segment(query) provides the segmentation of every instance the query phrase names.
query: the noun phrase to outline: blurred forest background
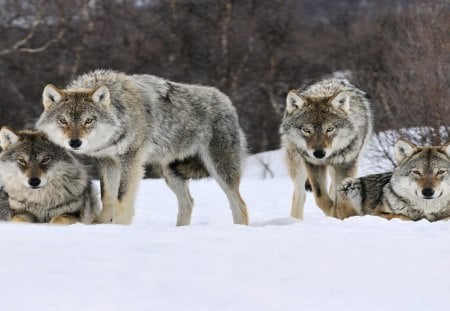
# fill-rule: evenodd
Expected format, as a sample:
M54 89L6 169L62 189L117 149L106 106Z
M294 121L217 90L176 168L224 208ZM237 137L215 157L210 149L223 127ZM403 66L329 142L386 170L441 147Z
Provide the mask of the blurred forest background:
M372 99L377 134L383 131L378 150L381 157L389 144L399 136L408 136L418 142L439 144L447 141L450 123L450 1L338 0L133 0L127 1L73 0L0 0L0 124L18 128L31 127L43 109L39 101L45 84L52 83L62 87L77 75L98 68L110 68L131 73L148 73L180 82L213 85L229 95L238 110L241 124L246 132L251 153L279 148L278 128L283 114L286 94L290 90L326 77L337 76L345 77L368 93ZM417 127L412 133L403 129Z

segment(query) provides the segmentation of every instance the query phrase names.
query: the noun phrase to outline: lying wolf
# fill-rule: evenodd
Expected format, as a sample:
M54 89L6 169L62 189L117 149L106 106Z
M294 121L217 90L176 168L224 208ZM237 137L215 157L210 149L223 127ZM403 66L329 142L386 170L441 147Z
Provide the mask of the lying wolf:
M434 147L419 147L407 141L401 140L395 144L395 157L398 165L393 172L371 175L355 179L349 179L344 181L338 193L338 199L334 216L341 219L356 215L375 215L387 218L399 218L407 220L415 220L426 219L430 221L436 221L450 217L450 144Z
M3 150L0 154L0 180L6 192L1 192L0 199L4 202L7 197L9 204L9 212L2 203L3 219L19 222L48 222L56 224L72 224L78 222L89 224L93 222L100 212L100 206L96 190L88 178L85 168L71 153L49 141L44 133L35 131L15 131L4 126L0 131L0 144Z

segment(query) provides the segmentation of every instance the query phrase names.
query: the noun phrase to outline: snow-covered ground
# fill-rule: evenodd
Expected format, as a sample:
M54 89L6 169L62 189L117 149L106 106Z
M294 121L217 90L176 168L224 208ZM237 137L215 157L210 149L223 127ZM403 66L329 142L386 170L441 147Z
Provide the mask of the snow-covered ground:
M177 209L175 197L162 180L146 180L142 182L137 200L135 220L131 226L107 225L56 227L45 225L23 225L0 223L0 311L25 310L84 310L290 310L447 310L450 285L450 224L446 222L429 223L425 221L416 222L388 221L373 217L357 217L342 221L325 217L314 204L312 196L308 195L304 221L298 222L288 217L289 213L292 186L283 166L280 152L268 152L249 158L246 176L242 183L242 195L248 203L252 227L232 225L231 214L225 196L213 180L191 182L192 195L196 201L191 227L174 227ZM274 178L262 179L258 157L269 162L275 174ZM363 172L370 172L370 162L366 162Z

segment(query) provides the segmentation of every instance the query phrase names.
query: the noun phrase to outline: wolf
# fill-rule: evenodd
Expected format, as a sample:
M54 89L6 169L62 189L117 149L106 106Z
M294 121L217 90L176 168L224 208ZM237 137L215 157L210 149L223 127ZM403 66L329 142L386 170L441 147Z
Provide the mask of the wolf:
M227 196L235 224L248 224L248 217L246 205L240 195L239 188L242 167L246 152L246 141L242 130L239 125L237 113L229 98L216 88L172 82L152 75L130 75L109 70L97 70L78 77L64 89L59 89L53 85L46 86L43 92L44 111L37 123L37 128L46 132L52 141L77 153L84 154L96 158L99 167L103 208L98 221L105 223L130 224L133 218L135 197L139 181L143 174L143 164L156 164L161 166L167 184L177 197L178 203L177 226L190 224L193 202L188 187L189 179L213 176Z
M394 151L397 167L391 172L371 175L355 179L345 179L338 192L336 208L334 216L341 219L357 215L377 215L388 219L397 218L414 221L424 219L433 221L450 218L450 143L443 146L421 147L404 140L399 140L394 147Z
M344 79L326 79L313 84L301 90L291 90L287 95L285 112L280 128L282 147L284 151L289 173L294 185L294 190L291 211L291 216L303 220L303 213L305 197L305 182L311 186L317 205L327 216L331 216L335 199L335 187L348 177L356 176L359 157L372 132L372 114L367 94ZM330 195L327 190L327 169L331 176Z
M93 222L100 212L100 204L95 187L88 178L85 168L69 151L49 141L45 133L27 130L15 131L7 127L2 127L0 131L0 145L3 150L0 154L0 181L4 188L1 197L2 203L7 198L8 202L8 207L2 204L4 218L16 222L48 223L57 224L71 224L79 222L89 224Z

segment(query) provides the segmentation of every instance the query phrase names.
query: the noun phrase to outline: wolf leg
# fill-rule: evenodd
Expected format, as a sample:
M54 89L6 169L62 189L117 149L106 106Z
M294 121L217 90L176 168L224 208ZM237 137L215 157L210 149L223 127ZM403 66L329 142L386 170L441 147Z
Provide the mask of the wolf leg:
M191 217L194 201L190 193L188 188L189 180L180 177L173 173L169 167L164 167L163 172L166 182L169 187L175 194L177 198L178 204L178 212L176 225L179 226L190 225Z
M134 214L134 205L139 183L144 174L144 169L142 164L141 151L139 151L133 154L128 154L121 159L121 174L119 187L117 195L117 205L115 210L115 214L113 219L113 223L118 224L131 224Z
M29 223L33 223L37 221L35 216L31 215L33 214L25 213L20 213L22 214L18 214L12 217L10 221L12 222Z
M286 150L285 160L288 167L289 174L293 182L294 186L294 193L293 191L291 210L290 216L302 220L303 218L305 198L306 199L305 185L307 178L306 168L304 163L297 151L290 149Z
M64 214L62 215L56 216L50 219L49 223L51 224L60 225L69 225L73 224L78 223L80 222L80 218L76 216L68 214Z
M338 198L338 191L343 185L343 181L348 177L355 178L357 174L357 161L343 165L330 167L329 166L329 170L331 178L330 190L329 194L332 199L334 203L332 210L333 217L341 219L348 218L348 217L358 215L354 210L351 203L348 198L342 197ZM339 206L335 205L339 203Z
M336 190L337 190L339 186L334 182L336 177L336 173L335 169L331 166L328 166L327 169L330 179L329 193L330 197L334 199L335 198Z
M359 181L352 178L346 178L336 190L336 196L335 203L333 207L332 216L340 219L344 219L353 216L362 215L362 210L361 203L362 199L361 186Z
M115 160L111 158L103 158L97 160L100 173L101 198L102 202L102 209L100 214L97 219L97 223L111 223L114 217L120 179L120 164Z
M342 186L342 182L347 178L352 177L350 178L355 178L357 174L357 161L341 166L335 166L331 168L330 167L330 172L332 172L331 177L332 175L330 190L330 194L331 198L335 199L336 195L336 190L340 188Z
M327 167L324 165L320 165L320 166L308 163L306 163L306 166L308 174L308 178L311 183L315 200L319 208L324 212L326 216L332 216L332 210L334 202L330 197L327 191Z
M241 196L239 191L241 167L240 151L235 150L223 150L212 148L209 152L204 152L201 156L207 169L211 176L213 176L226 195L229 202L233 217L234 224L239 224L248 225L249 222L247 209L246 205Z

